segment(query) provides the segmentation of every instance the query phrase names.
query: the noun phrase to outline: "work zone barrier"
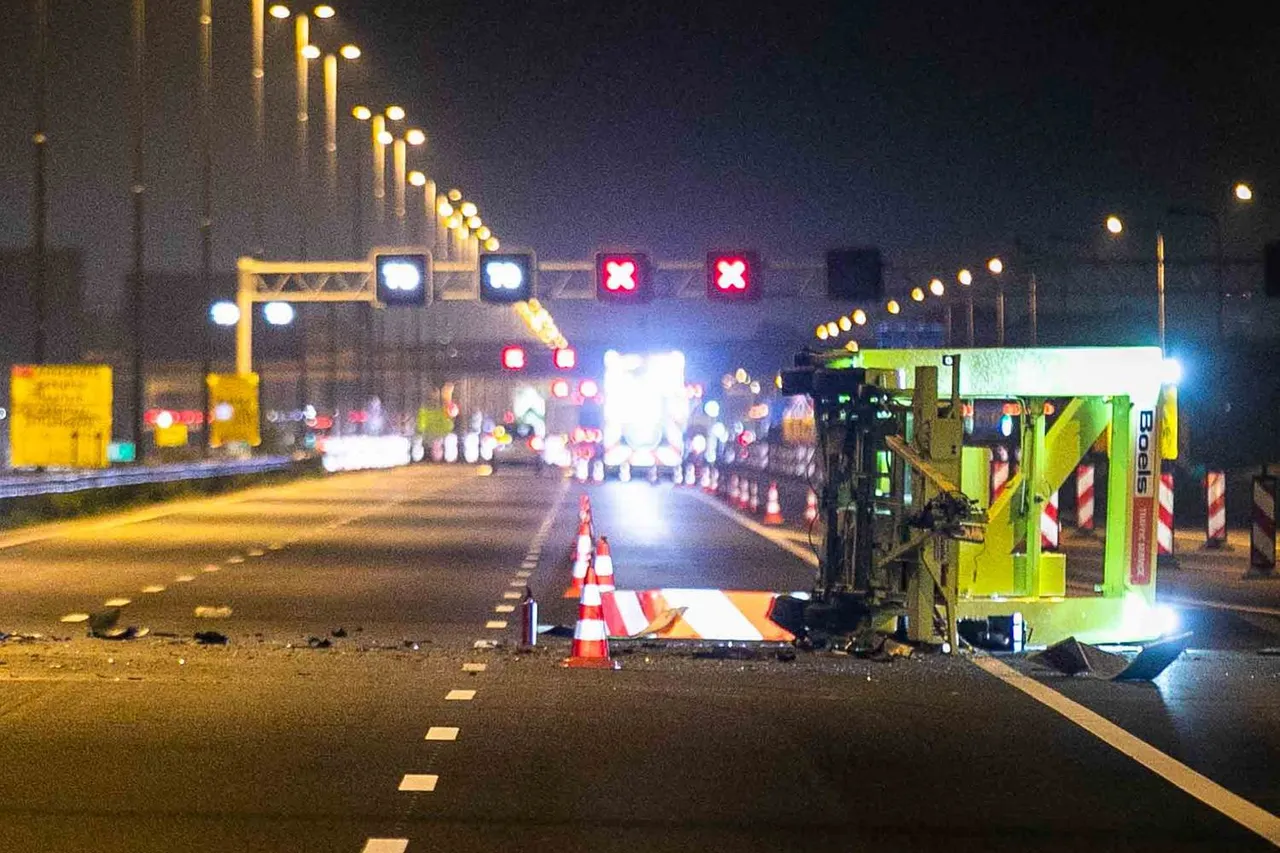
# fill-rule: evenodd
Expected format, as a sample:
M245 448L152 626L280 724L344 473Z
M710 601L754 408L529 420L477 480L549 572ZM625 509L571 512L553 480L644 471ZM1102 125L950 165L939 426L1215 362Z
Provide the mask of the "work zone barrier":
M1041 531L1041 547L1046 550L1056 551L1060 547L1061 527L1059 509L1059 493L1056 489L1050 496L1044 507L1041 517L1040 525Z
M1253 501L1251 535L1250 574L1270 577L1274 575L1276 564L1276 526L1275 519L1277 478L1270 475L1254 475L1253 480Z
M1174 550L1174 477L1172 472L1164 472L1160 475L1158 491L1157 546L1157 558L1167 558L1172 557Z
M1095 530L1095 465L1091 463L1083 463L1076 467L1076 526L1078 530L1087 532Z
M603 616L610 638L634 638L652 636L676 640L745 641L792 642L794 635L772 622L769 617L777 593L762 591L730 591L711 589L655 589L642 591L620 590L604 593L602 597Z
M1226 504L1226 474L1221 471L1207 471L1205 477L1205 487L1207 512L1206 525L1206 548L1225 548L1227 543Z

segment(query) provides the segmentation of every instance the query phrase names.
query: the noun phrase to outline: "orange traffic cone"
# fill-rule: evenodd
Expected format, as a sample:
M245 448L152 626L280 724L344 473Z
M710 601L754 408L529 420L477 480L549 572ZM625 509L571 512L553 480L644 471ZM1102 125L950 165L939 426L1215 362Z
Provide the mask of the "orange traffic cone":
M783 524L784 520L781 514L779 501L778 490L776 481L771 481L768 488L765 513L763 523L767 525L779 525Z
M728 481L728 491L726 497L729 502L732 503L737 502L739 494L739 481L736 474L731 474Z
M749 482L745 477L740 480L738 495L736 499L737 508L741 510L747 510L749 507Z
M812 524L818 519L818 508L817 495L811 487L807 492L804 514L805 523Z
M759 504L758 483L754 480L750 482L748 505L749 510L753 515L759 513Z
M589 525L585 522L581 522L578 533L576 549L573 562L571 585L564 591L563 598L572 598L579 597L587 574L588 568L593 556L593 548Z
M606 624L604 618L599 582L594 566L589 565L579 601L578 617L576 622L570 656L562 661L562 666L572 668L620 669L618 663L611 660L609 654Z
M593 566L599 582L599 588L601 592L610 592L615 591L613 563L607 537L601 536L598 541Z

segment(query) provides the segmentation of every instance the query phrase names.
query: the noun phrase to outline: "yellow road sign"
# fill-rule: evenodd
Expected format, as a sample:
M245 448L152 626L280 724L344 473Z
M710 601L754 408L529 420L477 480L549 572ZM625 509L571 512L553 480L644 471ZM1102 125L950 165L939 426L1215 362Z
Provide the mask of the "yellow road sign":
M255 447L261 443L259 413L259 376L255 373L242 374L211 374L207 376L212 411L210 441L211 447L219 447L231 442L243 442Z
M108 464L107 451L112 429L112 368L104 365L74 364L70 365L13 365L11 372L11 464L15 467L52 467L105 468Z

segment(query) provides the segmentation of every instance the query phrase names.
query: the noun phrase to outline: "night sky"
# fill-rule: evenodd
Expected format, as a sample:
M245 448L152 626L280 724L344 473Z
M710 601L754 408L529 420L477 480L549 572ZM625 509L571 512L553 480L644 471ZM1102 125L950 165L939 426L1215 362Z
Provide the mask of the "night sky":
M356 68L343 67L342 101L399 102L432 137L423 165L444 184L461 186L507 245L528 245L543 258L584 258L599 244L635 244L665 258L694 259L713 246L757 247L769 259L815 260L836 244L878 244L892 263L952 263L1007 250L1014 237L1093 239L1102 215L1115 209L1153 224L1168 204L1193 204L1227 212L1231 183L1248 179L1260 196L1250 220L1228 225L1229 244L1246 252L1257 247L1277 166L1275 86L1280 77L1278 16L1248 17L1243 4L1201 4L1193 16L1139 4L1087 2L989 3L893 2L495 2L344 0L337 19L313 27L316 43L358 42L366 52ZM51 84L51 226L54 243L84 249L92 301L107 299L129 264L129 2L50 0L55 52ZM151 3L148 265L158 270L194 269L197 263L196 0ZM249 0L215 1L216 107L216 259L221 270L250 249ZM30 235L30 2L4 0L0 31L0 246L22 245ZM268 59L271 256L294 256L297 244L290 192L293 85L289 26L272 23ZM350 254L345 228L312 235L313 256ZM312 160L320 175L319 74L313 76ZM357 130L344 110L345 145Z

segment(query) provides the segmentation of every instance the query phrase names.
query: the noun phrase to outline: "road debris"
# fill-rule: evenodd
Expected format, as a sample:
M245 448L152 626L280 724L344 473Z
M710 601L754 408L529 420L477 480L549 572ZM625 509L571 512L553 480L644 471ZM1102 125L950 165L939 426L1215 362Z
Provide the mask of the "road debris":
M331 636L335 638L344 638L348 636L347 631L342 627L338 627L330 632Z
M203 645L225 645L230 641L226 635L219 632L210 630L211 631L199 631L194 634L194 639L199 643Z
M317 649L326 649L332 647L332 642L327 638L321 638L313 636L308 638L307 644L310 648Z

